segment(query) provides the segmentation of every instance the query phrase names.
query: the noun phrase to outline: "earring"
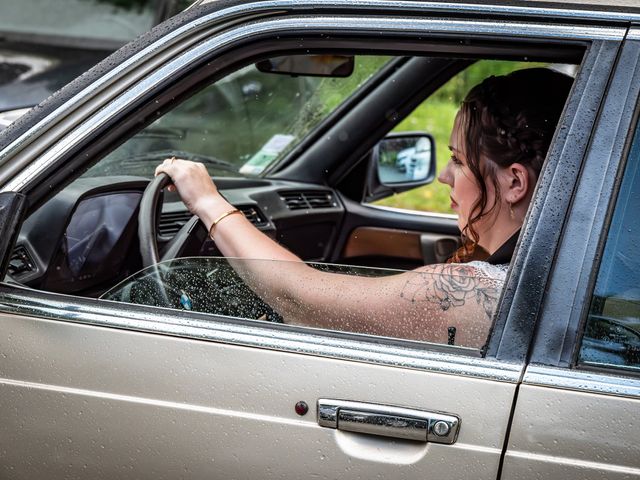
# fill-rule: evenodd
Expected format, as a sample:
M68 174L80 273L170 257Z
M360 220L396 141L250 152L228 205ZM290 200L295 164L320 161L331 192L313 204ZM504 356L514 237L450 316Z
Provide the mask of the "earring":
M513 204L510 202L508 203L509 207L509 212L510 218L511 220L515 220L515 215L513 209Z

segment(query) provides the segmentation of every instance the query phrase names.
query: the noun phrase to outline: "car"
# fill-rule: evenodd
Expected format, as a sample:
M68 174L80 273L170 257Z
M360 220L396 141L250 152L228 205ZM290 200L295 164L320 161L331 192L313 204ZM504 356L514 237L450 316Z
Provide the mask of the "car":
M630 478L640 476L640 390L638 265L640 160L640 8L628 0L476 2L353 0L201 1L121 49L7 127L0 135L0 250L3 256L0 310L4 334L0 338L0 470L5 478L410 478L475 479L518 478ZM436 202L418 212L399 200L418 197L427 202L440 195L435 177L465 81L541 64L573 73L574 81L540 178L487 336L472 344L415 340L408 331L373 336L355 328L338 330L314 326L321 314L309 314L308 326L292 325L262 297L260 283L243 272L247 262L276 273L288 271L279 261L223 258L206 231L153 169L167 157L178 156L205 164L223 195L261 230L318 269L378 277L446 260L459 241L457 218ZM397 178L396 157L419 137L429 144L430 166L420 178Z
M398 152L396 160L396 167L398 171L407 175L410 180L419 180L427 177L430 169L429 167L431 162L433 140L428 137L421 137L414 146L402 150Z
M0 20L0 69L0 130L5 128L13 121L116 50L150 28L184 9L190 3L183 0L125 1L99 0L93 1L59 0L54 10L46 0L26 0L19 3L8 2L3 7L3 14Z

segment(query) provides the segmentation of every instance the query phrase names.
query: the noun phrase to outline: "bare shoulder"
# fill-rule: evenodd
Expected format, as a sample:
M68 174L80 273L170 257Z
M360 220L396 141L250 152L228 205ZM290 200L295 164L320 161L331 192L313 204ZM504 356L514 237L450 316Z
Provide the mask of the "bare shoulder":
M464 307L470 304L481 306L488 317L493 316L505 277L496 270L496 276L492 275L481 265L471 263L469 264L437 264L421 267L407 274L401 295L404 300L414 303L419 302L426 302L438 305L443 312L454 308Z

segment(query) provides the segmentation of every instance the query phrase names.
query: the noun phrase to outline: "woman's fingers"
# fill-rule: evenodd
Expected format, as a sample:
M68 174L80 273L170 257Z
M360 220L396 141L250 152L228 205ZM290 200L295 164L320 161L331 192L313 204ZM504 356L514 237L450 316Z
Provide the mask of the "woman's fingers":
M179 165L179 162L187 162L189 161L178 159L176 157L172 157L164 160L161 164L156 167L154 175L156 176L160 173L165 173L173 178L172 174L171 174L174 169L174 165L177 161Z
M155 170L154 175L155 176L159 175L160 173L164 173L168 175L173 179L172 170L173 163L177 160L175 157L170 157L172 158L165 159L161 164L157 166ZM166 189L170 192L176 192L177 190L176 186L172 183L167 185Z
M199 204L206 203L208 199L219 195L216 187L203 164L187 160L179 159L172 157L164 160L155 170L155 175L161 173L165 173L170 176L173 184L168 187L170 191L177 191L183 201L192 213L197 213Z

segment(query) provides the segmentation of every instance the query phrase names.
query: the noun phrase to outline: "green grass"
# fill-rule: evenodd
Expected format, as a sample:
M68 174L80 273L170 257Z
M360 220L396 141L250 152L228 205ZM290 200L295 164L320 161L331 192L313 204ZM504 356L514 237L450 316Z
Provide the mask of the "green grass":
M442 171L449 159L449 137L458 106L452 102L435 99L423 103L407 118L393 130L397 132L406 131L426 131L433 135L436 141L436 152L437 172ZM453 213L450 208L449 187L436 180L431 184L385 198L376 202L374 204L399 208L444 213Z

